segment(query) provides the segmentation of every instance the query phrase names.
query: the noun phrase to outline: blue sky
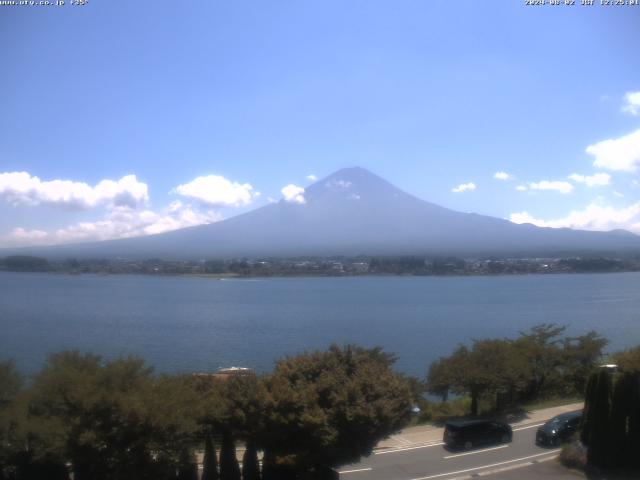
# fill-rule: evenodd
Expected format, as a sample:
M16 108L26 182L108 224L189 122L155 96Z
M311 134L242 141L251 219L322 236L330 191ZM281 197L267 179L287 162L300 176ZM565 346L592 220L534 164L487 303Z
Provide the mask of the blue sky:
M640 234L640 6L524 6L524 1L480 2L369 1L180 2L89 0L86 6L0 6L0 148L0 246L60 243L146 234L223 219L279 199L300 200L312 174L320 178L346 166L364 166L416 196L450 208L545 225L595 229L627 228ZM506 179L493 178L497 172L507 173Z

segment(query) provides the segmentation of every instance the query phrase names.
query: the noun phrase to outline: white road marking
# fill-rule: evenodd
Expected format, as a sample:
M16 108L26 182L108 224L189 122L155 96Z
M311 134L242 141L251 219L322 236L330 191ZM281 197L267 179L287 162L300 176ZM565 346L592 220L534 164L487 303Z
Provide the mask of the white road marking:
M412 480L427 480L446 476L459 474L481 469L493 467L506 464L520 461L541 456L548 455L559 452L560 448L555 450L552 450L538 454L532 455L511 460L477 467L470 468L468 469L438 474L424 477L420 477L411 479Z
M414 444L414 442L410 442L412 441L406 439L401 436L394 436L393 438L398 442L402 444L403 445L408 446Z
M509 447L509 445L502 445L496 447L488 448L474 451L458 454L451 455L443 457L444 459L448 459L475 454L482 453L495 450Z
M515 469L521 468L527 466L534 465L534 462L540 463L550 461L556 459L559 455L554 455L548 458L544 458L537 460L533 460L501 467L490 470L486 470L478 473L475 475L481 476L494 475L501 472L508 471Z
M531 428L537 427L543 425L544 425L544 423L540 423L538 424L530 425L523 427L513 429L513 431L518 431Z
M444 442L436 442L438 443L434 443L416 446L410 447L406 447L398 448L390 450L386 450L377 452L374 452L374 455L378 455L385 454L400 452L412 450L426 448L428 448L436 446L444 445Z
M361 468L363 469L346 470L342 471L338 471L339 474L355 473L358 472L370 471L373 469L371 468Z

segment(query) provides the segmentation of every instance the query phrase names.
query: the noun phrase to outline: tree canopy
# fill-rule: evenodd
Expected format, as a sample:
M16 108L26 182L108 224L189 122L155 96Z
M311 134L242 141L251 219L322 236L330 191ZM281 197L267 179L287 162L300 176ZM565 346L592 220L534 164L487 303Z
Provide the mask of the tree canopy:
M515 339L493 339L473 340L471 347L460 345L449 356L440 358L430 366L427 376L427 391L446 399L449 392L471 396L470 414L478 415L478 402L481 397L495 396L496 408L501 407L501 398L510 402L534 400L544 394L558 393L567 394L583 394L587 377L602 355L602 351L607 341L594 331L578 337L562 337L566 327L549 324L536 325L529 332L523 332Z
M258 472L257 449L263 450L272 467L285 466L296 475L356 460L371 451L378 441L401 427L409 417L412 397L406 378L391 369L396 358L378 348L366 349L349 345L285 358L278 362L272 373L264 376L251 375L231 377L223 381L211 376L157 375L139 358L129 357L107 360L99 356L70 351L52 355L26 389L12 362L0 363L0 478L14 480L49 479L67 480L71 472L76 480L169 480L195 478L195 450L207 447L207 478L240 479L240 471L236 460L235 441L240 440L250 447L245 456L254 480ZM219 464L215 460L214 439L222 447Z
M51 356L21 400L19 426L14 433L14 446L21 445L12 455L24 459L23 470L30 463L45 458L62 465L71 461L75 479L105 480L158 478L159 459L169 465L177 465L184 447L192 443L196 425L192 412L195 397L187 387L186 379L179 377L155 377L142 360L132 357L106 361L98 356L70 351Z
M332 466L357 461L361 456L369 454L378 441L401 427L410 415L411 395L408 385L400 375L390 370L396 358L378 348L366 349L351 345L340 347L333 345L326 351L309 353L287 358L278 362L272 374L265 379L267 394L265 401L265 426L260 443L275 455L290 455L293 465Z
M618 366L621 371L630 373L639 372L640 374L640 346L636 346L636 347L619 352L613 355L612 360Z
M640 462L638 455L640 451L640 372L632 371L613 373L606 369L598 369L591 374L588 381L584 412L581 428L581 441L588 446L587 459L589 464L599 467L630 467L636 469L633 478L637 475Z

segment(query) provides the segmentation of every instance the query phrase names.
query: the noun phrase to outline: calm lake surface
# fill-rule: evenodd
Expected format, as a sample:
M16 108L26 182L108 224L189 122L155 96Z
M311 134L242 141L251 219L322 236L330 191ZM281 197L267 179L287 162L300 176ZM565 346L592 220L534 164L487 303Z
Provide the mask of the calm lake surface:
M611 340L609 351L640 344L640 273L509 276L495 277L384 277L243 279L218 280L184 277L62 275L0 272L0 358L14 358L25 373L37 371L48 354L69 348L93 352L110 358L124 354L139 354L160 372L212 371L222 366L244 366L267 372L278 357L311 349L323 349L332 342L379 346L398 355L397 369L423 377L429 362L452 351L457 344L475 338L516 336L518 332L543 322L567 325L569 334L582 334L594 328Z

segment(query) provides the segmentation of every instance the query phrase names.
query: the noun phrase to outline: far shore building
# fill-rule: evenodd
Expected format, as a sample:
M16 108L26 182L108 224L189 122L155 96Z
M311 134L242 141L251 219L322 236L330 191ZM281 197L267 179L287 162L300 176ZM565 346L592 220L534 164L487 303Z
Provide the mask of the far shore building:
M227 367L225 368L219 368L216 372L212 373L193 373L192 375L199 378L209 378L213 380L220 380L225 381L233 377L246 376L250 376L255 375L254 369L243 367Z

